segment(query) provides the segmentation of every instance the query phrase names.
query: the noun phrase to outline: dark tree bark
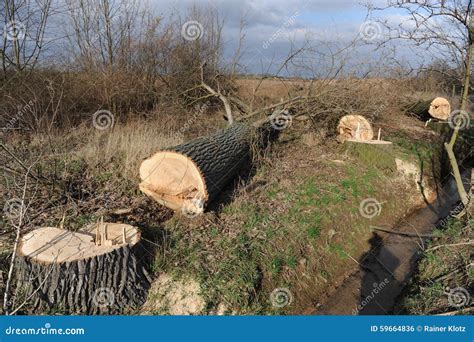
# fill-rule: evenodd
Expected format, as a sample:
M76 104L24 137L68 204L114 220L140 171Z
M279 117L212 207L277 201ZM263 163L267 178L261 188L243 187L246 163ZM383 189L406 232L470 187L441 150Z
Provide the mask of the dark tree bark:
M269 129L255 128L239 123L234 124L209 136L197 138L180 145L164 149L144 161L140 168L140 176L142 180L140 184L140 189L160 203L174 210L182 209L187 202L193 199L199 199L202 205L211 201L217 196L230 181L234 179L244 166L248 165L251 160L252 145L263 137L262 132ZM199 213L198 203L194 203L194 209Z
M55 248L55 243L65 238L67 243L76 244L70 238L72 232L66 231L60 237L56 234L50 242L35 249L34 253L26 252L20 248L17 257L17 283L14 307L26 301L25 310L29 313L97 314L108 314L133 313L145 302L147 293L151 280L141 260L143 253L140 240L133 243L110 246L104 246L104 253L95 255L88 257L75 259L75 254L62 261L46 261L40 254ZM25 236L22 243L31 243L31 239L37 239L37 236ZM94 242L90 242L91 248L100 249ZM83 249L88 247L81 242L79 249ZM58 259L63 259L58 253ZM38 254L36 250L42 250Z

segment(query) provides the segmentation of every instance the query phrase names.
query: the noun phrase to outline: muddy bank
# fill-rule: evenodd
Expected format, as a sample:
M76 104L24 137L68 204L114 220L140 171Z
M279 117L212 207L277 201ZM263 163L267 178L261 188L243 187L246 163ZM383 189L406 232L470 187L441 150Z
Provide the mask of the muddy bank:
M450 179L443 187L438 190L438 195L435 201L409 215L392 229L399 234L387 233L375 230L372 237L369 241L372 248L359 259L359 269L343 282L341 286L317 308L309 312L312 314L337 314L341 315L358 314L364 315L395 314L401 313L394 309L398 298L416 270L418 259L425 242L437 224L439 220L449 215L450 211L455 207L459 199L454 180ZM470 169L463 173L466 190L470 182L469 178L471 174Z

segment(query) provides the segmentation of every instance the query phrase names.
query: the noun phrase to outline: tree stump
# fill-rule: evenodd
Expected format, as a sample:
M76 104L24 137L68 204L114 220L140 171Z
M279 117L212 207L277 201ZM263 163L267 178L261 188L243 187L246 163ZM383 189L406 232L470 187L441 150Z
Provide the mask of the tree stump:
M419 101L413 104L407 105L406 112L413 115L422 120L427 120L431 118L438 119L444 121L448 120L451 113L451 108L450 104L448 100L442 97L438 97L433 99Z
M344 141L343 147L348 153L362 162L367 165L372 165L379 169L392 172L397 169L395 160L395 156L392 142L380 140L363 141L352 139L348 139Z
M198 138L177 146L171 147L158 152L149 158L143 161L140 167L140 174L141 182L139 186L142 191L162 205L174 210L182 210L192 214L199 214L203 212L205 204L213 200L239 172L242 168L250 162L252 141L256 130L244 124L235 123L229 127L209 136Z
M125 224L99 223L87 227L78 233L53 227L44 227L36 229L22 236L17 253L17 288L13 308L26 301L28 310L37 313L100 314L114 314L134 311L144 303L151 281L141 259L140 233L135 227Z
M372 126L366 118L360 115L346 115L341 118L338 124L337 129L339 135L338 138L341 142L348 139L352 139L360 141L368 141L373 139L374 135L373 131Z

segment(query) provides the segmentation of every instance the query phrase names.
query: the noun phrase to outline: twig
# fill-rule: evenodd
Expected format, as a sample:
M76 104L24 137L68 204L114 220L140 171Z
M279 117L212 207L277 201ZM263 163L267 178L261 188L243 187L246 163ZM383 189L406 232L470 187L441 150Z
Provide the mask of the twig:
M445 313L437 314L434 316L452 316L457 314L461 314L469 312L474 311L474 307L470 307L470 308L461 309L452 311L445 312Z
M280 106L305 99L304 97L300 96L299 96L294 97L294 98L279 102L279 103L268 106L261 109L256 110L249 114L238 118L238 121L250 118L258 114L272 109Z
M450 247L466 245L470 245L474 244L474 241L468 241L466 242L457 243L451 244L444 244L432 247L425 250L425 252L432 251L436 250L442 247Z
M13 315L20 310L23 306L27 304L27 303L42 287L50 275L53 269L52 265L48 273L41 283L38 286L22 303L11 312L10 311L9 315Z
M384 232L387 233L399 235L402 235L412 237L417 237L430 238L434 236L431 234L422 234L405 232L392 230L385 229L378 227L374 226L370 226L371 229Z
M223 95L220 91L216 91L211 87L204 82L204 74L203 70L206 63L201 64L201 82L200 86L205 89L211 94L217 97L221 100L224 105L224 108L226 113L226 117L228 121L229 125L232 125L234 121L229 101L226 96Z
M16 259L16 255L20 239L21 231L24 224L25 212L25 203L26 195L28 184L28 178L30 171L34 164L27 168L26 169L27 171L24 178L24 184L22 193L21 204L18 220L18 223L13 225L16 229L15 241L13 247L12 256L10 262L5 288L3 306L4 312L7 316L9 313L10 305L9 300L9 296L15 263Z
M344 251L343 250L344 254L345 254L352 260L359 265L361 265L359 262L348 253Z
M4 144L0 144L1 147L13 158L14 158L17 163L26 171L27 171L30 176L34 179L38 181L39 181L38 179L24 163L9 150Z
M250 106L248 105L238 98L232 96L228 96L228 99L236 105L241 110L246 113L250 113L251 111Z

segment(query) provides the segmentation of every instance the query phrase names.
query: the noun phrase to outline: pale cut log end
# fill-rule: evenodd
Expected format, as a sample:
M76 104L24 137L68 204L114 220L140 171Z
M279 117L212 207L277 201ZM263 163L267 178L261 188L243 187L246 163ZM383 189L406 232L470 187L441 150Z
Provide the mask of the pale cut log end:
M126 245L134 246L140 239L140 234L136 227L124 224L106 223L107 235L107 239L97 244L98 238L104 229L104 225L99 229L97 229L97 224L93 224L78 232L60 229L55 227L42 227L34 230L22 236L20 240L18 251L18 255L30 258L37 262L49 264L54 263L70 262L94 257L109 253ZM126 244L123 243L125 234Z
M140 177L142 181L139 185L141 191L159 203L175 211L182 210L190 208L200 213L200 208L194 204L207 201L208 195L205 180L201 172L195 163L191 159L184 155L176 152L166 151L160 151L141 163L140 170Z
M431 116L440 120L446 121L449 117L451 112L451 108L450 104L448 100L442 97L437 97L432 101L428 110L428 112Z
M338 138L343 141L347 139L352 139L362 141L369 141L373 139L374 135L373 129L371 125L368 120L364 117L360 115L346 115L340 119L339 123L337 127L338 132L339 136Z

